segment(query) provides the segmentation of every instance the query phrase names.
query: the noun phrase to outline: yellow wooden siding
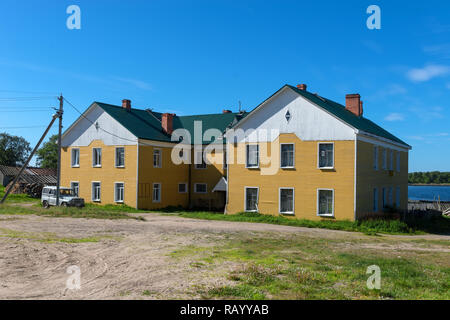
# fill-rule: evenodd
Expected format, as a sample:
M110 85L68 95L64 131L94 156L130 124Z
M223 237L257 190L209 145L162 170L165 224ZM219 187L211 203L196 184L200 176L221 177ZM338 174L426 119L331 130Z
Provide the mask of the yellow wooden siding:
M354 220L354 141L302 141L294 134L281 134L277 140L272 143L278 144L274 150L279 153L279 143L294 143L295 159L295 169L281 169L274 175L261 175L261 169L247 169L244 164L229 164L229 200L227 206L227 213L236 213L244 211L244 190L246 186L259 187L259 212L266 214L279 215L279 188L286 187L294 188L295 202L295 217L316 220L325 218L317 216L317 189L334 189L334 218L342 220ZM318 169L318 142L334 142L334 170L324 170ZM242 144L236 146L229 144L231 154L233 154L236 161L238 149L245 150ZM271 154L272 144L268 143L267 150L267 156L260 155L260 162L264 163Z
M114 204L114 183L119 182L124 182L124 203L132 207L136 207L136 183L137 161L137 146L124 146L125 150L125 168L115 168L115 150L117 146L105 146L101 140L94 140L89 146L83 147L68 147L62 149L61 160L61 185L65 187L70 187L71 182L79 182L79 196L85 199L86 202L92 202L92 182L101 182L101 201L95 203L102 204ZM102 148L102 166L98 168L92 167L92 152L93 148ZM71 150L74 148L80 150L80 166L76 168L71 167Z
M384 147L378 146L378 170L374 170L374 144L362 141L358 141L357 152L357 215L361 217L374 212L374 188L378 188L378 211L382 212L382 187L388 188L392 186L392 199L394 204L397 196L396 193L397 187L400 187L400 203L399 210L407 210L408 192L408 151L399 151L393 150L393 171L389 170L390 156L390 148L387 149L387 170L383 169L383 151ZM397 153L400 152L400 172L397 171Z

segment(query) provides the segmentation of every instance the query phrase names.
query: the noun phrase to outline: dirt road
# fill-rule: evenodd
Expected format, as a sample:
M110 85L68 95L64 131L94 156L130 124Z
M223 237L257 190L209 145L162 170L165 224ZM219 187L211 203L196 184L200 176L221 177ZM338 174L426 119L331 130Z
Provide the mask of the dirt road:
M450 252L447 245L427 245L422 247L408 242L389 241L397 237L389 236L375 242L366 242L370 237L363 234L319 229L312 229L252 223L195 220L154 214L141 214L147 221L55 218L28 215L0 216L0 299L159 299L200 298L193 289L197 286L212 287L229 284L225 275L236 267L233 263L219 265L213 269L199 269L192 265L189 259L173 259L170 255L176 250L190 245L215 246L240 235L282 234L291 233L304 237L317 238L342 239L342 243L350 242L355 245L355 240L361 240L361 246L373 248L381 247L385 250L406 250L409 246L419 250ZM66 271L69 266L77 266L81 273L81 290L68 290L65 283L70 276ZM440 236L424 236L411 239L427 239L445 241L450 237Z

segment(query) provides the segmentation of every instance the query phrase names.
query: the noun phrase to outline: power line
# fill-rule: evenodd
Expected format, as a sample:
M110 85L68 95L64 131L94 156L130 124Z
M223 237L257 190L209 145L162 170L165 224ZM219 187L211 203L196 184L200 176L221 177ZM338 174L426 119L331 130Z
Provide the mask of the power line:
M40 97L12 97L0 98L0 101L30 101L45 100L54 99L57 97L53 96L42 96Z
M40 112L48 112L52 110L50 109L39 109L21 110L4 110L0 109L0 112L3 113L17 113Z
M44 125L36 125L32 126L21 126L5 127L0 127L0 129L23 129L34 128L38 128L47 127Z

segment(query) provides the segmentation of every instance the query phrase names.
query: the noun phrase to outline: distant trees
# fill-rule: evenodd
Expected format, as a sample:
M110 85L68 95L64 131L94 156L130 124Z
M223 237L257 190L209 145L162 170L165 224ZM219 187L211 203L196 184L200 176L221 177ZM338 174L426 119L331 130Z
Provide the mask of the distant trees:
M22 137L10 135L6 133L0 133L0 165L12 166L16 166L18 164L24 164L31 151L30 143Z
M409 183L418 184L450 184L450 172L444 172L435 171L431 172L417 172L409 173Z
M58 135L54 134L56 135L51 136L48 141L44 143L42 147L36 152L37 159L36 160L37 165L43 168L57 168L58 156L58 145L57 143Z

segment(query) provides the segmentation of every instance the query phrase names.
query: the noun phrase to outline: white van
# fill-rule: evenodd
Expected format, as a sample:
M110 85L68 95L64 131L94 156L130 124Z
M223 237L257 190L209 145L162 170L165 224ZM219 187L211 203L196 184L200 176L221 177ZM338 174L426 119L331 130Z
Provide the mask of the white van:
M84 199L78 197L72 189L68 188L60 187L60 193L59 202L61 206L84 207ZM42 190L41 203L44 208L48 208L51 206L56 206L56 196L57 186L45 186Z

